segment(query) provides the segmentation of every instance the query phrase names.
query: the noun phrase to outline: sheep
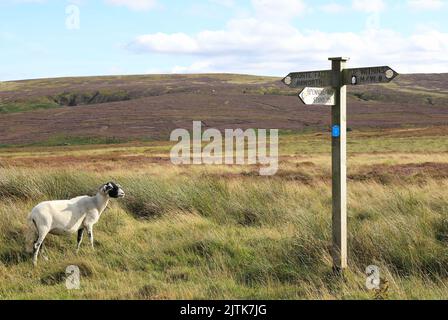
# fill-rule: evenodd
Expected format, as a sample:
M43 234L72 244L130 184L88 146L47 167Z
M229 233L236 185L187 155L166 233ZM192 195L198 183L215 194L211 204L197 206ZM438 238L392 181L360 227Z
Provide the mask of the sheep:
M85 229L87 231L92 249L94 250L93 225L97 223L101 215L107 206L110 198L121 198L125 196L125 193L119 185L113 182L108 182L100 187L96 195L92 197L86 196L77 197L70 200L47 201L39 204L33 208L28 218L28 223L32 233L31 237L35 239L33 244L33 240L29 241L27 251L33 254L33 265L37 267L37 259L44 240L49 233L57 235L78 233L77 238L77 245L76 252L79 251Z

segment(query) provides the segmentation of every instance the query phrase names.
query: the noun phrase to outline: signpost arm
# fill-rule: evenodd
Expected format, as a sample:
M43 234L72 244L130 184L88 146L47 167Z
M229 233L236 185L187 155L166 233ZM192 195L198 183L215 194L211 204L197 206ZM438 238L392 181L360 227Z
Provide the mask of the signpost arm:
M343 71L349 58L329 58L332 62L333 86L336 92L335 106L332 107L332 221L333 229L332 227L333 248L332 253L334 268L339 271L341 271L347 268L347 207L346 158L346 136L347 132L346 117L346 87L344 80Z

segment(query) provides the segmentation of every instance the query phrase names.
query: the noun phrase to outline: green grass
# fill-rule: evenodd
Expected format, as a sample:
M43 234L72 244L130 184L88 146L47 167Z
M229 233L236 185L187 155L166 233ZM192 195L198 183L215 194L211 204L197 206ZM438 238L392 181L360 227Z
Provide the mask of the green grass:
M89 145L75 146L83 140L61 137L53 142L57 147L39 146L4 149L0 154L4 161L0 170L0 299L444 299L448 299L448 181L444 166L448 161L446 136L433 136L438 129L405 128L391 132L354 131L349 133L349 177L363 176L367 179L349 178L348 216L349 268L343 279L332 272L331 245L330 133L301 133L285 131L280 133L280 170L275 177L259 177L255 167L222 166L218 167L174 166L159 159L168 155L170 143L158 142L104 146ZM52 199L66 199L84 194L94 194L96 186L111 180L119 182L128 194L124 199L114 200L95 227L96 251L91 251L86 240L79 255L75 254L76 236L66 237L49 236L45 242L50 261L40 260L37 268L32 267L30 256L24 252L27 213L40 201ZM365 269L369 264L380 267L383 289L377 292L367 291ZM65 288L65 267L74 264L81 269L81 290L71 291ZM406 164L430 164L416 172L406 171ZM137 155L155 160L138 162L123 160ZM73 146L57 146L72 140ZM71 162L68 156L77 157L76 162Z
M92 137L88 136L84 137L78 136L72 136L61 134L53 136L48 139L43 141L26 144L15 145L5 144L0 144L0 148L14 148L37 147L50 147L73 146L99 145L123 144L128 141L125 139L114 137Z
M58 108L62 106L73 106L89 104L94 104L130 100L131 98L128 92L124 90L103 89L98 91L88 92L78 92L64 91L56 95L52 98L46 97L34 97L30 100L6 102L0 104L0 114L27 112L43 109L49 109Z
M127 140L114 137L84 137L74 136L60 135L56 135L43 142L34 143L28 146L44 146L48 147L57 146L68 146L73 145L80 146L84 145L113 144L118 144L126 142Z
M60 106L56 103L52 102L13 102L15 103L10 103L0 104L0 113L11 113L26 112L33 111L41 109L50 109L57 108Z
M305 185L288 180L251 177L218 180L209 175L187 171L183 174L154 174L161 169L154 168L145 174L135 174L124 170L112 173L84 173L73 170L15 169L0 169L0 297L8 299L69 299L73 298L132 299L223 299L372 299L376 296L365 288L365 267L371 264L379 265L383 281L389 282L389 288L382 298L448 298L448 289L445 281L448 276L448 224L448 182L428 180L425 185L381 184L373 182L357 182L349 184L349 244L350 267L345 280L332 274L329 247L331 240L331 199L330 186L324 183ZM129 195L121 201L113 201L111 208L105 212L96 228L97 251L93 253L86 243L78 256L74 254L75 237L48 237L47 244L50 262L41 261L37 269L32 268L29 256L23 253L25 218L32 206L45 199L63 199L94 191L94 187L110 179L119 180ZM64 285L64 269L73 263L81 267L81 291L67 291Z
M363 132L349 132L347 136L347 151L349 154L364 153L393 153L408 152L412 153L439 152L448 152L448 144L446 140L446 136L427 136L405 137L390 136L380 137L376 135L370 137L363 136ZM280 139L279 150L280 154L286 155L295 154L293 155L314 154L318 153L329 154L331 151L331 132L317 133L311 133L305 132L301 133L286 131L279 132Z
M428 153L435 152L439 153L448 152L448 145L444 135L424 134L420 136L410 137L406 135L402 137L392 134L378 135L377 131L370 130L360 131L357 130L348 132L347 139L348 148L347 150L349 154L365 153ZM284 155L330 154L331 149L331 134L329 130L321 129L317 131L313 128L305 128L301 130L279 130L279 154ZM122 138L115 137L73 136L61 134L50 137L43 141L17 145L5 144L0 144L0 149L12 148L41 147L80 146L113 145L126 144L129 140ZM156 140L149 138L132 139L131 141L151 144L162 141ZM168 147L172 144L164 144L164 151L169 152ZM267 138L269 141L269 130L267 130ZM412 130L412 127L408 128L404 127L403 130L408 129ZM124 145L121 147L125 148L128 146Z

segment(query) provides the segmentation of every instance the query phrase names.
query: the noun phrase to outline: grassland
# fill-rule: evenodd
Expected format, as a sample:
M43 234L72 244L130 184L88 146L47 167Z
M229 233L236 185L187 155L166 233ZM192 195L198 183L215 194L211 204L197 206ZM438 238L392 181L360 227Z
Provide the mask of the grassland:
M331 204L329 139L326 133L285 133L280 136L280 170L275 177L259 177L257 166L173 166L168 159L170 143L161 141L105 145L30 146L0 149L0 299L269 299L448 299L448 147L445 127L351 132L349 138L349 246L350 268L344 279L332 273L330 252L331 236ZM37 202L48 199L62 199L93 192L95 187L109 180L116 180L127 190L126 199L112 202L96 227L96 252L84 244L79 255L75 255L75 237L48 237L46 245L50 262L42 260L35 270L23 248L26 215ZM373 292L365 288L365 268L372 264L379 266L383 285L381 291ZM65 268L73 263L81 268L81 290L68 291L65 287Z

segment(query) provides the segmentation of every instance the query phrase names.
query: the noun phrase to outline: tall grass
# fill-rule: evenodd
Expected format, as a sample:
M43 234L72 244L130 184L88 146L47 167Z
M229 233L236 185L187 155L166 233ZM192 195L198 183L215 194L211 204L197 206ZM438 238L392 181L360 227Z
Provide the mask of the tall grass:
M123 171L110 174L61 170L0 169L0 298L111 298L125 299L216 298L295 299L374 298L375 294L366 289L364 270L370 264L379 265L383 282L388 284L388 291L378 296L384 298L447 298L448 256L448 180L429 180L422 184L380 184L373 181L351 182L349 186L349 245L350 269L344 279L332 273L330 252L331 236L331 201L330 186L322 181L312 185L284 179L270 179L241 175L224 180L197 171L180 174L160 174L160 170L168 170L170 166L159 166L144 175ZM37 269L33 269L29 258L23 251L23 232L27 214L37 202L49 199L64 199L86 193L94 194L96 187L107 180L115 180L122 184L128 195L124 200L112 202L96 227L97 251L93 252L85 245L78 256L74 254L75 237L48 237L47 244L50 262L41 261ZM72 263L81 268L81 291L68 291L64 285L64 269Z

